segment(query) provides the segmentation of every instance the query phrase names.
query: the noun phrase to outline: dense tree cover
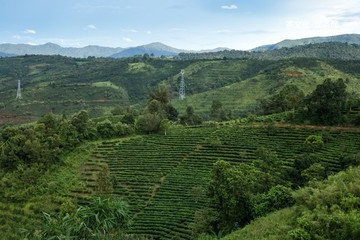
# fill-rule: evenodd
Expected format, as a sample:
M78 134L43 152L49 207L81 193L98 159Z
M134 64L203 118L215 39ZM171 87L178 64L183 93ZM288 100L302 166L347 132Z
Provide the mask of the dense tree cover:
M170 91L167 86L161 85L159 88L150 94L150 98L146 108L145 112L136 119L135 124L135 128L137 132L142 133L150 134L151 133L156 133L165 132L168 125L168 120L176 121L178 116L177 110L169 104L170 98Z
M359 115L348 115L352 112L357 111L360 105L360 97L356 94L349 94L346 89L347 87L343 79L334 80L326 79L323 83L318 85L315 90L306 96L304 94L296 85L288 85L281 89L279 93L275 94L269 98L260 100L260 114L272 114L290 111L287 120L291 122L302 123L308 123L325 125L350 124L359 125Z
M184 125L198 125L202 123L202 121L201 117L197 114L195 112L194 108L192 106L188 106L184 115L180 116L180 123Z
M330 173L328 167L323 165L316 152L321 151L328 137L319 135L310 135L305 140L303 144L303 154L299 155L294 161L293 167L288 169L278 167L281 165L276 153L264 148L259 148L256 152L257 158L249 164L244 163L233 165L227 162L221 160L216 163L213 168L207 194L209 198L209 205L195 214L196 222L191 225L194 235L199 236L204 233L222 235L240 227L247 225L250 221L286 207L292 206L295 202L293 196L293 190L327 178ZM345 154L341 157L343 164L343 169L349 166L353 166L359 163L359 156Z
M222 239L227 240L232 240L245 239L249 240L268 239L301 240L320 240L324 239L341 240L354 240L360 238L360 212L359 208L360 194L359 188L360 184L359 180L360 168L354 167L330 177L327 180L314 182L311 185L294 192L295 206L281 210L260 219L256 220L244 228L233 233Z
M293 110L297 109L301 106L303 101L305 97L304 93L295 85L286 85L285 87L280 90L280 92L266 99L262 99L260 102L260 107L263 114L271 114L276 113Z
M125 124L119 123L114 125L108 120L95 124L90 120L86 111L82 111L72 116L69 120L65 117L59 118L52 114L46 114L34 124L17 127L6 127L0 133L0 166L5 169L12 170L16 169L20 165L27 165L38 164L49 165L59 162L59 158L63 152L73 149L80 143L86 140L101 138L105 138L128 135L132 133L132 128Z
M334 82L329 79L326 79L323 84L318 85L316 89L310 94L305 101L306 110L305 115L307 119L314 123L321 124L336 124L344 122L344 115L347 99L346 85L342 79L338 79L338 80Z
M258 149L258 159L252 164L245 164L231 165L230 163L220 160L214 164L208 189L209 205L195 214L195 219L200 219L191 225L194 235L198 235L202 233L210 233L218 235L222 235L247 224L255 218L265 215L270 212L276 210L292 205L293 201L291 194L291 189L283 186L284 182L280 177L284 172L278 168L279 162L275 154L265 149Z
M329 59L354 60L358 60L360 53L360 45L351 45L344 43L334 43L321 43L298 46L290 48L286 48L286 47L279 49L262 52L236 51L238 50L226 50L218 52L198 53L180 53L176 58L181 60L218 59L262 59L273 60L293 58L306 58Z

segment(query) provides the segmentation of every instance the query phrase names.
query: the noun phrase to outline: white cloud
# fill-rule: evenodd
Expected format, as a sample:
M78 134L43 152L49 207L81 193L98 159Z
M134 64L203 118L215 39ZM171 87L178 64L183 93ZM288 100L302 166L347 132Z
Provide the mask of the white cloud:
M238 6L234 4L230 5L225 5L221 6L222 9L231 10L232 10L238 9Z
M33 42L27 42L28 45L30 45L34 46L39 45L37 43Z
M93 24L89 24L88 26L87 24L87 28L91 29L95 29L94 30L98 28L94 25Z
M130 42L132 42L132 39L127 37L123 37L122 40L129 43Z
M24 32L24 33L29 34L36 34L36 31L32 29L26 29Z
M13 35L12 38L20 40L18 39L21 39L21 36L17 35Z
M228 29L221 29L214 31L214 33L231 33L232 31Z
M153 33L149 30L144 32L149 35Z
M138 31L139 30L133 29L122 29L123 33L124 32L137 33Z

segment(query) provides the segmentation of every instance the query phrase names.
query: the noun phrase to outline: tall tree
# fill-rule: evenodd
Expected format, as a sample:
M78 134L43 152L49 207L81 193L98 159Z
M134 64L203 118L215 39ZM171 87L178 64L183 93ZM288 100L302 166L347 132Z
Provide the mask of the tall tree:
M329 79L326 79L323 84L318 85L317 87L307 99L306 101L307 115L310 121L316 124L337 124L343 122L343 114L345 110L347 99L346 85L342 79L338 79L338 80L334 82Z

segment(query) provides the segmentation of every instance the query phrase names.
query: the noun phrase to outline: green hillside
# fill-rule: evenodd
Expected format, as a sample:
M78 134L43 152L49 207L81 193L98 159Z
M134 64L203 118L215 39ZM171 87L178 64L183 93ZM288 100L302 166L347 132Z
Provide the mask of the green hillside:
M231 111L236 116L246 115L255 111L259 100L270 96L276 93L286 85L290 84L298 86L303 92L307 94L314 90L317 85L321 83L327 78L336 79L341 78L346 79L349 93L359 93L360 89L359 72L344 67L340 68L340 64L336 61L332 62L327 62L311 59L299 59L297 60L265 62L267 68L258 72L257 74L249 74L244 80L208 91L188 96L184 101L174 100L173 105L181 111L185 111L186 105L192 105L199 112L204 114L209 112L213 99L217 99L221 101L226 108ZM215 68L209 71L208 75L213 71L220 71ZM218 64L225 61L218 60Z
M160 239L191 239L192 237L189 225L193 220L195 212L203 207L207 200L204 194L213 164L219 159L225 160L235 164L251 162L257 158L256 151L260 148L265 148L275 153L283 164L281 167L285 169L292 168L293 160L303 153L303 144L307 136L315 133L322 134L326 133L318 130L287 128L277 128L273 134L269 135L267 128L235 126L225 126L218 128L213 127L191 128L180 128L172 129L166 136L158 135L138 137L121 140L104 141L93 150L92 156L85 164L83 178L87 187L83 192L83 197L91 194L94 190L94 177L99 166L108 165L114 184L114 194L124 197L130 204L133 217L133 223L130 232ZM357 153L360 149L355 140L360 138L360 133L334 131L336 132L329 132L331 140L320 150L315 153L330 171L337 172L342 168L338 158L341 153Z
M100 116L107 113L116 106L141 105L146 102L150 93L160 84L168 84L172 92L173 105L183 112L187 105L193 105L195 109L204 115L208 114L210 105L213 99L218 99L236 116L249 114L255 110L257 100L274 94L287 84L297 84L306 94L314 89L316 84L320 83L327 77L348 79L348 91L359 93L359 61L322 60L302 59L270 61L266 60L235 59L231 60L200 60L188 61L134 58L120 60L112 59L78 59L55 56L26 56L0 59L0 92L1 96L0 105L0 123L27 122L37 118L47 112L72 114L82 109L87 109L92 116ZM187 99L183 101L178 101L179 77L180 69L185 69ZM23 97L21 101L15 101L17 78L22 80Z
M359 220L360 214L358 206L360 198L359 191L359 180L360 168L357 167L338 174L323 182L319 182L298 191L295 194L297 202L294 207L288 208L272 213L265 217L256 220L242 229L234 232L221 239L226 240L232 240L245 239L249 240L306 239L358 239L360 236ZM348 203L354 203L354 209L348 207ZM347 231L353 227L354 231ZM333 227L335 223L338 227Z
M180 53L176 58L181 60L208 59L237 59L241 58L248 59L258 59L277 60L281 59L302 58L332 59L353 60L359 60L360 45L356 44L352 44L336 42L326 42L322 43L315 43L313 44L309 43L305 45L297 45L290 47L284 47L279 49L269 50L262 52L253 52L237 50L226 50L217 52L197 53Z

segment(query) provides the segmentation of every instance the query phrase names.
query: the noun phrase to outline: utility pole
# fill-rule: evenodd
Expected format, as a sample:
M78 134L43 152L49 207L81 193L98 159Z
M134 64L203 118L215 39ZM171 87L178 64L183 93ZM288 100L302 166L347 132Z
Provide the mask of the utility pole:
M16 99L20 100L21 98L22 100L21 86L21 80L18 80L18 84L17 91Z
M181 79L179 92L180 98L181 100L185 99L186 95L185 90L185 85L184 74L185 74L184 70L181 70L180 75L181 73Z

